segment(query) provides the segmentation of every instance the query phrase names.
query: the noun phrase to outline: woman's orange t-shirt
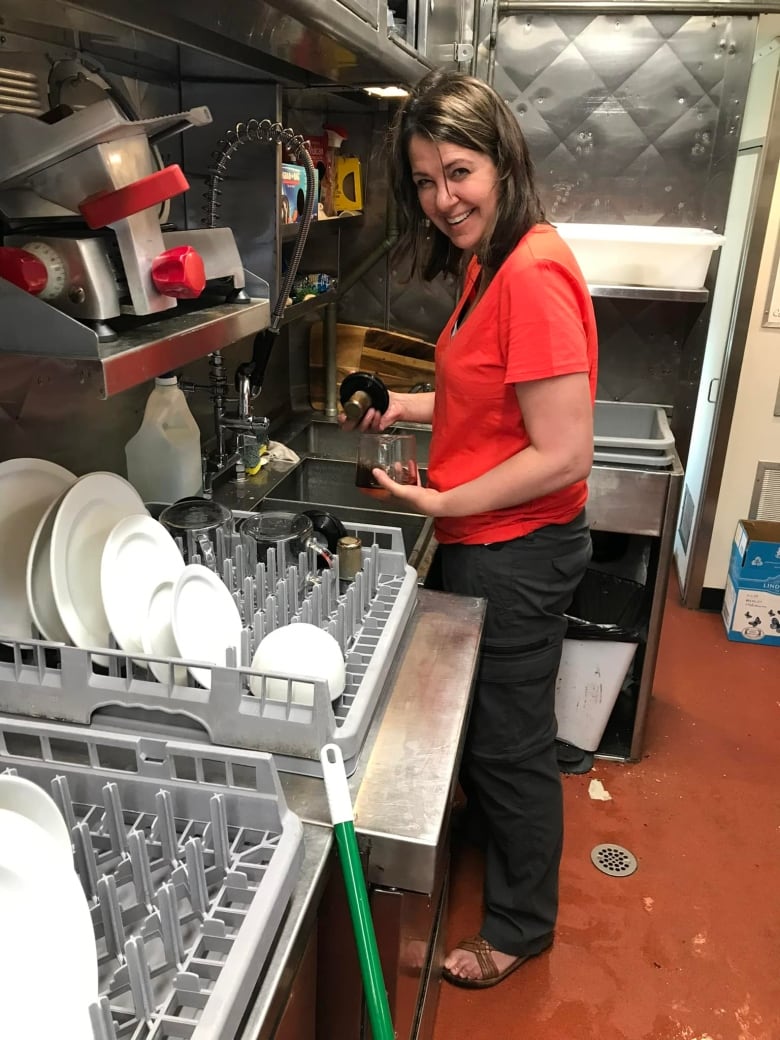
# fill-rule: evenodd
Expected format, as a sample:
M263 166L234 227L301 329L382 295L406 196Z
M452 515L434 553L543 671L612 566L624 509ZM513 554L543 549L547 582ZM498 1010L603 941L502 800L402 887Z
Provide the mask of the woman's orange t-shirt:
M486 291L453 335L454 323L479 274L479 263L472 259L465 278L463 295L436 345L436 389L428 477L429 486L444 491L474 479L530 445L513 384L578 372L588 373L592 399L595 399L597 371L597 330L590 293L571 250L551 225L540 224L529 230L500 267ZM464 517L435 519L435 536L440 543L483 544L513 539L546 525L567 523L581 511L587 498L587 483L582 481L542 497L518 505Z

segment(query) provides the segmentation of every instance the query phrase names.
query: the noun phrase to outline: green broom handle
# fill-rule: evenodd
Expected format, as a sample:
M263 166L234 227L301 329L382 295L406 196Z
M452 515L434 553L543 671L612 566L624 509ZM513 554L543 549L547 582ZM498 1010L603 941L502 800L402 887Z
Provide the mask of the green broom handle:
M330 744L322 748L321 757L328 801L342 870L357 949L369 1019L374 1040L394 1040L395 1036L383 975L355 831L353 811L341 751L338 745Z

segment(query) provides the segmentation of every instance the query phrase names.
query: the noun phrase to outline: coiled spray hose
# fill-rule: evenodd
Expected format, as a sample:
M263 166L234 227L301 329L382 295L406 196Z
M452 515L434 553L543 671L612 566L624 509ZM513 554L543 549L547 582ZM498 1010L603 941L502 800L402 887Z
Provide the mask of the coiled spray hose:
M230 161L241 146L251 142L283 145L306 170L307 180L303 213L289 264L283 279L280 291L272 311L269 326L255 337L252 361L239 366L236 379L245 374L250 379L253 399L260 392L272 347L279 330L282 317L302 255L312 218L315 199L315 169L305 138L279 123L266 119L260 121L254 119L237 124L225 133L212 157L212 164L206 180L207 191L203 195L205 203L202 224L209 228L218 227L222 181L226 178Z

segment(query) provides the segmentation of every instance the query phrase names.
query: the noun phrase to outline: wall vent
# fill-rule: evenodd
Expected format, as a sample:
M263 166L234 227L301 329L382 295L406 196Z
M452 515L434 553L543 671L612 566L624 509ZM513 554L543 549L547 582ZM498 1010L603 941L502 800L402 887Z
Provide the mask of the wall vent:
M9 65L0 65L0 113L13 112L38 117L48 108L48 88L46 84L42 85L38 74L30 69L14 68ZM19 54L8 57L19 58Z
M749 514L750 519L773 521L780 521L780 462L759 462L757 466L754 488Z

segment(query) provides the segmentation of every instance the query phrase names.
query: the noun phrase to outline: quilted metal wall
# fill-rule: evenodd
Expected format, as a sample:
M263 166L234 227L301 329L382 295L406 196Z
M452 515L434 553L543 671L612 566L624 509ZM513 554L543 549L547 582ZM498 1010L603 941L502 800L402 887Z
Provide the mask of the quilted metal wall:
M515 4L502 3L493 48L489 28L490 5L483 4L476 74L490 79L515 112L529 142L549 220L678 225L723 230L751 66L757 17L744 15L520 11ZM709 312L700 305L600 298L595 301L600 333L601 360L600 397L661 403L673 410L672 422L681 456L686 458ZM387 264L379 264L345 302L355 321L378 322L434 339L452 304L452 286L403 285Z

